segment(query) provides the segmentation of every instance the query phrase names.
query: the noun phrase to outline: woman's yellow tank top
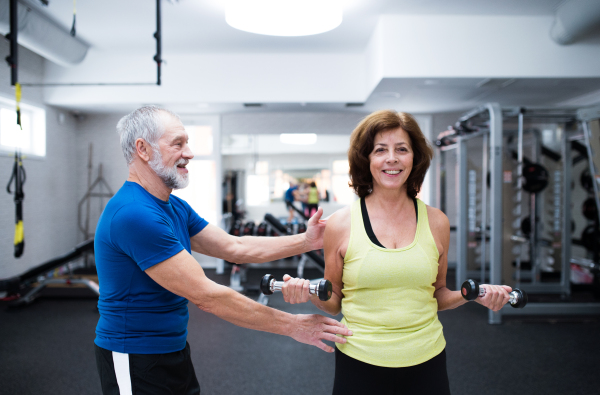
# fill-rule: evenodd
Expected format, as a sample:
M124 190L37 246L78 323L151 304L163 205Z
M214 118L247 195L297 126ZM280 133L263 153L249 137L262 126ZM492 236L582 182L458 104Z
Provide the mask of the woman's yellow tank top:
M319 202L318 189L315 187L310 187L307 202L309 204L318 204Z
M426 204L417 199L418 211L417 231L414 240L410 245L397 249L383 249L370 241L363 223L360 200L356 200L351 209L351 232L343 268L343 278L342 321L353 333L344 344L335 343L339 350L350 357L373 365L385 367L403 367L416 365L425 362L442 352L446 346L442 326L437 316L438 306L433 294L435 290L433 284L437 278L439 253L429 226Z

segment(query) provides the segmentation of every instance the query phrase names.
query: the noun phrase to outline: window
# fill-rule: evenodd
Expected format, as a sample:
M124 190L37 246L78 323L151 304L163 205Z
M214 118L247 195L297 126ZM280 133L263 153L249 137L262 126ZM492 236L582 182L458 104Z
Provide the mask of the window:
M41 108L36 107L25 104L20 104L22 131L17 124L16 108L15 102L4 98L0 98L0 151L12 154L16 148L20 148L22 154L34 155L44 157L46 153L46 135L45 110Z
M189 162L188 167L189 186L183 189L174 190L173 194L184 200L201 216L206 219L209 223L218 224L217 202L216 183L216 163L212 160L198 160L194 159Z
M194 156L187 166L188 170L189 184L186 188L173 191L173 194L185 200L200 216L204 218L210 223L218 225L221 216L220 205L220 185L216 175L220 173L220 162L214 148L215 144L214 140L215 136L214 131L218 125L210 119L188 121L184 119L183 122L189 138L188 144Z
M258 206L270 204L269 172L268 167L268 161L257 161L255 164L255 174L251 174L247 176L247 189L246 198L248 206Z
M349 164L347 160L337 160L333 162L333 171L332 180L333 200L340 204L351 204L357 197L352 188L348 185L350 180L349 177Z
M213 140L212 127L205 125L197 125L193 126L185 126L185 128L188 133L189 141L189 145L192 152L195 156L205 156L212 155L213 151Z

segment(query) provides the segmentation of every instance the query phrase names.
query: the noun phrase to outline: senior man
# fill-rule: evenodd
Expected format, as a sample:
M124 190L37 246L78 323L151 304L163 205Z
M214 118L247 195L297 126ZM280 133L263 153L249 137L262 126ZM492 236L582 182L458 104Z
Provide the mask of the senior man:
M226 287L209 280L201 267L191 255L191 251L237 263L270 261L321 248L325 222L320 220L321 210L309 221L307 233L279 238L234 237L205 221L183 200L171 194L172 190L187 187L189 174L186 166L193 155L187 144L188 136L178 116L168 110L146 105L121 118L117 126L122 148L129 168L129 178L107 205L99 221L95 238L95 253L100 289L99 307L100 317L96 330L95 344L97 365L104 394L199 394L200 388L191 360L187 340L188 300L201 309L239 326L289 336L297 341L316 346L330 353L334 349L321 341L326 340L342 343L351 332L336 320L318 315L293 315L264 306Z

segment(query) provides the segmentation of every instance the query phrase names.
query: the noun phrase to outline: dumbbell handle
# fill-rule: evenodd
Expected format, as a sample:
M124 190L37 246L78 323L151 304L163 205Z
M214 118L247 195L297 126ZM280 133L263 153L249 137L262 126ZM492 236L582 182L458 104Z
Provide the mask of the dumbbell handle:
M272 292L277 291L281 291L283 286L285 282L283 281L277 281L273 279L269 282L269 287ZM318 295L318 284L310 284L309 287L309 293L314 295Z
M513 291L509 293L509 302L511 305L514 304L518 301L519 296L517 292ZM481 297L485 296L486 292L486 288L481 286L479 288L479 292L478 296Z

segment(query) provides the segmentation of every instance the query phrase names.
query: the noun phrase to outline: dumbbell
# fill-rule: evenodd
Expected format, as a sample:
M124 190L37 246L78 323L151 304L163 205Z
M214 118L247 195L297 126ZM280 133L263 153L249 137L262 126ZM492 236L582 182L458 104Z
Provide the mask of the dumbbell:
M462 284L461 289L461 294L466 300L470 301L474 300L478 297L483 297L486 293L486 289L483 287L479 287L479 283L472 279L468 279ZM509 293L509 303L512 307L517 308L523 308L527 303L527 294L523 291L515 287L512 292Z
M316 294L321 301L326 301L330 299L332 295L332 285L330 281L323 279L317 284L310 284L309 291L310 294ZM261 280L260 285L260 289L262 293L266 295L270 295L277 291L281 291L284 283L283 281L276 281L274 276L270 274L266 274Z

